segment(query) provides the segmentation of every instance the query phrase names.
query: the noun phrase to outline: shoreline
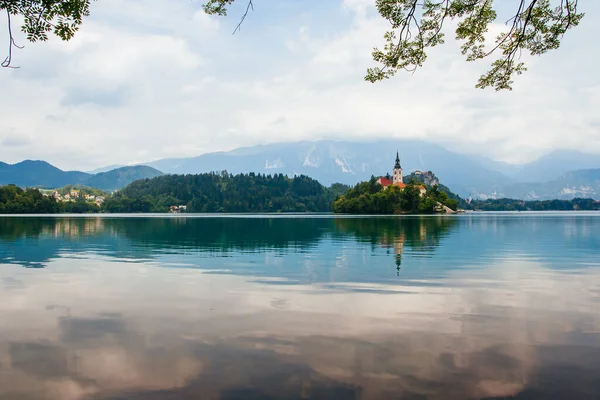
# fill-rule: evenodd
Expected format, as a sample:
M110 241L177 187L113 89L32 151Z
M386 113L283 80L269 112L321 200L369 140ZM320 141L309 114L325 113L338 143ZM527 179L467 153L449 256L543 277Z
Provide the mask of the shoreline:
M86 213L29 214L0 214L0 218L13 218L20 217L33 218L37 217L42 218L92 218L96 217L103 218L215 218L265 217L288 218L298 217L313 218L414 218L416 217L423 218L451 217L458 218L475 215L554 215L571 214L600 216L600 210L543 210L537 211L533 210L529 211L485 211L465 210L466 211L451 214L347 214L328 212L302 213L286 212L264 213Z

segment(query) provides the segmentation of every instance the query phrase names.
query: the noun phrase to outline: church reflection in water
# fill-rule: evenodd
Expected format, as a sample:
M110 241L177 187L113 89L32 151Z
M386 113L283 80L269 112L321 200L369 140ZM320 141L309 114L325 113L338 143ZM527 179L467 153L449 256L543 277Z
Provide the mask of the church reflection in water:
M420 258L432 256L440 245L440 240L449 235L452 229L458 227L458 219L450 217L433 216L427 217L383 218L346 220L342 219L336 222L336 231L347 233L351 232L357 240L368 241L385 250L387 254L393 256L397 277L403 267L403 254L408 251L413 256Z
M402 260L402 254L404 250L404 245L406 238L404 234L401 234L397 237L392 238L385 236L382 237L380 242L383 248L387 249L387 254L389 254L393 251L397 273L399 277L401 268Z

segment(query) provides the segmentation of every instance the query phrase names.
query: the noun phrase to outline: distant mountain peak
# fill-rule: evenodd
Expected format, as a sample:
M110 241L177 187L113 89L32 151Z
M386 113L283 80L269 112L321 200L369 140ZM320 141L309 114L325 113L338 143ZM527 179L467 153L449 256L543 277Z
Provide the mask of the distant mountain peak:
M13 166L39 166L48 167L56 169L60 169L56 167L45 161L41 160L35 160L27 159L20 162L13 164Z
M151 167L143 166L122 167L105 172L93 175L77 171L64 171L52 165L45 161L37 160L25 160L13 165L4 163L0 163L0 185L13 184L23 187L57 188L69 185L83 185L105 190L112 190L121 188L138 179L154 177L163 173Z

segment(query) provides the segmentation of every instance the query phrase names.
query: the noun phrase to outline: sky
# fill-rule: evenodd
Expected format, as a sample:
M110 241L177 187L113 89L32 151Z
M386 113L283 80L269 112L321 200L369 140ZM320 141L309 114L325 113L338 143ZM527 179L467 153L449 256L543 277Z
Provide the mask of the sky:
M13 53L13 64L20 69L0 69L0 109L0 161L12 163L27 159L43 159L63 169L88 170L108 165L140 163L164 158L197 156L203 153L259 144L305 140L331 139L363 141L384 138L424 139L457 151L514 163L526 162L557 149L576 149L600 154L600 75L596 73L600 51L595 39L600 33L600 2L582 1L579 6L586 14L580 25L565 35L561 48L540 57L524 57L529 70L515 80L513 92L475 89L476 81L492 60L466 63L450 30L446 44L430 51L426 65L413 74L401 72L391 79L374 84L364 81L365 70L373 65L371 49L382 44L387 25L376 12L373 0L258 0L237 34L231 35L244 11L246 2L238 0L226 17L208 17L202 10L202 0L97 0L76 37L67 43L54 38L45 43L28 43L20 32L15 33L16 42L26 47ZM5 23L0 21L0 43L8 42ZM491 33L503 31L501 23L493 25ZM509 8L517 2L503 0L502 6Z

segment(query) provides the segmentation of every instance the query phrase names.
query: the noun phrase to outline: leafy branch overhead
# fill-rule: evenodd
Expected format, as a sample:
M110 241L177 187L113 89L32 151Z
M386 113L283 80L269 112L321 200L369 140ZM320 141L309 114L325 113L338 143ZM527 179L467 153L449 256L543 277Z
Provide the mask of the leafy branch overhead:
M13 47L18 47L13 39L12 22L13 17L18 16L23 18L21 29L26 35L29 42L44 41L48 40L48 34L53 33L58 37L66 41L73 37L82 23L84 17L89 16L91 0L0 0L0 11L6 14L8 22L9 45L8 54L2 63L2 67L11 67Z
M375 82L392 77L399 70L415 71L419 67L423 66L427 58L427 49L444 43L445 36L443 27L447 20L456 20L456 39L463 41L462 52L467 61L475 61L498 54L488 71L480 77L476 87L480 88L493 87L497 90L512 89L513 76L521 74L526 68L520 58L523 51L538 55L559 47L561 39L567 30L578 25L584 15L578 11L578 0L513 0L514 12L505 23L507 30L496 37L494 43L487 47L486 38L491 24L496 22L498 15L492 0L374 0L378 12L390 25L390 29L384 34L385 44L383 48L375 48L372 53L373 59L378 65L368 69L365 80ZM235 0L208 0L203 7L207 14L226 16L227 9ZM502 0L503 6L509 1Z
M455 37L462 42L462 52L468 62L496 56L489 70L480 77L476 86L480 88L493 87L497 90L511 89L513 77L527 70L520 58L523 51L533 55L539 55L559 47L562 37L569 29L578 25L585 14L578 12L578 0L502 0L495 3L491 0L373 0L380 16L389 22L390 28L384 35L385 43L383 48L375 48L372 53L376 66L368 69L365 80L375 82L392 77L399 70L414 71L426 62L428 48L445 43L444 25L449 20L456 21ZM82 23L84 17L89 16L91 0L0 0L0 12L5 12L8 20L9 45L8 54L1 66L11 67L13 47L18 47L13 38L11 19L16 16L23 18L21 29L31 42L47 40L50 32L64 40L71 39ZM506 29L491 44L486 40L491 25L498 20L497 3L505 6L510 3L513 7L510 17L505 23ZM226 16L228 8L237 0L204 0L203 10L210 15ZM233 33L238 31L250 11L254 9L253 0L244 0L245 10Z

